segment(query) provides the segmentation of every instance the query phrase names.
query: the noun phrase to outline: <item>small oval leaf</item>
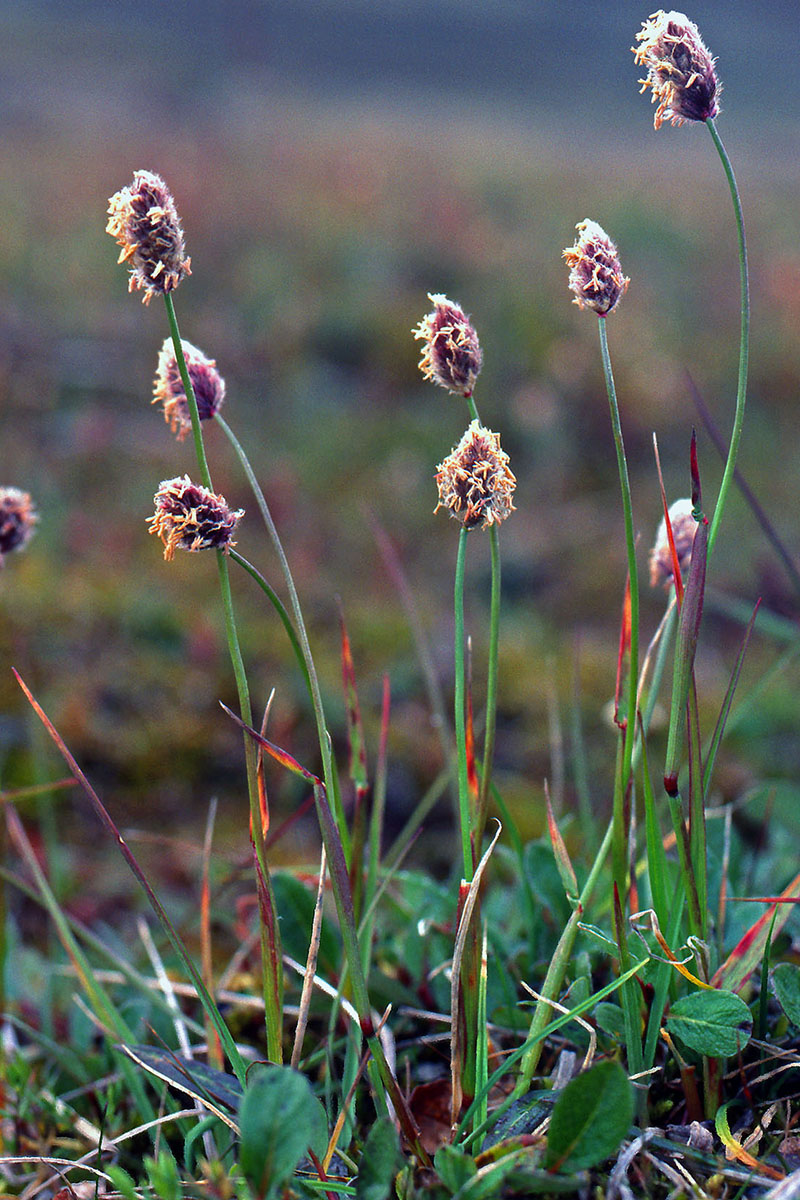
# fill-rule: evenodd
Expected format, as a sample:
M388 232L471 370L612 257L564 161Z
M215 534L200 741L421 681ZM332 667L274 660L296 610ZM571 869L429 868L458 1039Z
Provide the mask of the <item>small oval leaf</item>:
M800 1026L800 968L792 963L782 963L775 967L772 973L773 983L778 1000L785 1014L794 1025Z
M695 992L678 1000L671 1008L666 1023L668 1031L678 1037L688 1048L696 1053L712 1057L730 1057L746 1045L750 1038L752 1029L752 1016L745 1002L733 992L713 989Z
M385 1200L393 1194L392 1181L399 1166L400 1156L398 1136L390 1117L382 1117L375 1122L367 1136L359 1167L355 1190L356 1200Z
M260 1197L273 1194L288 1181L309 1146L320 1156L326 1151L327 1135L325 1111L306 1078L290 1068L270 1064L251 1074L239 1111L241 1138L239 1157L243 1173Z
M562 1092L554 1107L549 1130L546 1163L549 1169L574 1171L597 1165L616 1152L632 1121L634 1104L632 1087L624 1070L616 1061L603 1061L572 1080Z

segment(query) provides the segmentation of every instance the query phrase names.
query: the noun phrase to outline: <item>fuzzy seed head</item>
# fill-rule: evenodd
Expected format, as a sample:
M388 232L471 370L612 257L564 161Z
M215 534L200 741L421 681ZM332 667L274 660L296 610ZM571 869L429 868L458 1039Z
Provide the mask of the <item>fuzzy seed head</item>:
M162 482L154 497L155 513L149 520L149 532L159 536L164 545L164 559L170 562L177 548L193 552L208 548L228 550L235 545L232 536L237 523L243 514L243 510L231 511L223 497L193 483L187 475Z
M185 276L191 273L190 260L185 253L184 236L173 198L161 176L141 170L135 172L132 185L117 192L109 199L107 231L121 247L118 261L130 264L129 291L142 290L146 305L154 295L173 291Z
M34 525L39 520L29 494L14 487L0 487L0 568L3 564L5 555L24 547L32 535Z
M676 553L682 577L686 576L691 560L692 551L697 522L693 514L693 506L690 497L676 500L669 508L669 517L674 539ZM662 586L668 590L673 582L673 563L667 530L666 520L662 517L650 556L650 582L652 587Z
M639 81L642 85L641 91L652 88L652 101L658 105L654 118L654 126L657 131L665 119L678 126L688 121L704 121L717 116L719 109L717 98L722 90L715 68L715 60L704 45L696 25L680 12L658 10L645 21L636 38L640 45L632 47L636 63L647 70L646 78Z
M574 294L574 302L581 308L589 308L604 317L614 309L626 291L630 280L623 275L616 246L599 224L587 218L576 225L579 236L575 244L563 251L563 256L570 268L569 285Z
M172 340L167 338L161 347L154 384L154 394L152 403L159 403L163 406L164 416L172 431L181 442L191 430L191 419L187 397L180 374ZM211 419L222 405L225 395L225 383L216 366L215 360L209 359L204 353L183 338L181 344L201 421Z
M437 468L436 481L439 494L439 502L435 511L444 507L469 530L479 525L484 528L503 521L515 509L511 499L517 482L509 467L509 456L501 449L499 435L485 428L477 420L473 420L457 446Z
M470 397L482 365L482 355L476 331L462 308L441 294L427 294L435 308L412 331L415 338L425 343L419 365L424 377L453 393Z

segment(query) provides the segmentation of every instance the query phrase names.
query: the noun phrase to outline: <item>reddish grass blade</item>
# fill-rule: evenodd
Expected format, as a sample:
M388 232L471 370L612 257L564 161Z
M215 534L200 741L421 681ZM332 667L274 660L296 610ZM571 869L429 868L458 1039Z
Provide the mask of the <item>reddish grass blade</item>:
M772 906L746 932L717 971L712 980L713 985L735 991L739 989L761 962L770 936L770 925L775 911L781 914L776 918L773 936L779 933L788 918L791 904L800 902L800 873L787 886L779 896L759 898ZM781 910L777 907L786 906Z
M349 753L349 773L354 789L354 803L351 846L349 855L352 891L356 924L360 921L363 905L364 878L363 873L364 852L367 833L367 807L369 792L366 746L357 690L350 642L343 616L340 612L342 667Z
M341 644L343 683L345 697L349 754L349 774L356 788L366 789L368 785L368 778L366 748L357 690L350 642L343 616L340 612Z
M565 844L555 819L552 806L548 784L545 780L545 790L548 828L554 855L564 889L568 899L577 898L579 891L576 876Z
M31 706L42 723L76 779L82 787L102 823L114 839L135 877L145 893L160 922L195 986L202 1005L214 1024L222 1042L229 1060L241 1083L245 1077L245 1065L232 1036L203 980L182 940L136 859L104 805L69 750L58 732L17 671L12 667L13 674Z
M241 728L278 763L292 773L305 779L314 786L322 786L322 781L315 775L303 767L288 753L273 743L246 723L226 705L220 700L220 706L232 719Z
M618 653L614 711L614 721L620 729L625 730L627 722L625 718L620 718L619 713L621 702L622 685L625 660L630 650L632 621L630 579L628 576L624 595Z

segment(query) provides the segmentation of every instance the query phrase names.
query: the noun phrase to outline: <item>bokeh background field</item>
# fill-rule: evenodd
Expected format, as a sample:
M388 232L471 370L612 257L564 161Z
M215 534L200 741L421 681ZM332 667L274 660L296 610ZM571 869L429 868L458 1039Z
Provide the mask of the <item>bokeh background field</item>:
M0 481L30 490L42 515L35 541L0 576L0 747L8 786L59 772L11 677L11 664L24 675L118 818L144 832L196 837L213 794L221 799L221 842L234 856L247 846L241 739L216 704L233 698L212 559L185 555L166 565L145 524L159 480L194 469L191 443L177 444L150 399L157 352L167 331L163 307L130 297L104 224L107 198L143 166L166 177L181 212L194 272L175 297L183 335L215 358L228 384L227 418L249 451L296 571L334 721L339 700L338 602L349 626L367 728L375 735L384 670L393 684L389 819L398 825L441 768L441 754L402 600L375 541L374 521L391 537L415 595L444 687L452 674L451 589L457 530L435 507L434 469L464 431L465 406L421 381L411 329L427 309L427 291L445 291L472 313L485 353L477 397L484 421L500 431L518 480L517 512L502 530L505 591L496 776L526 833L541 830L543 777L559 777L559 723L579 681L593 803L608 811L615 737L608 721L625 566L618 484L594 324L570 305L561 253L582 217L598 219L617 241L631 288L610 329L643 565L661 513L651 440L657 431L669 498L687 494L689 432L698 421L685 374L690 372L726 437L732 422L738 329L738 281L728 191L705 129L654 130L629 48L647 5L289 0L282 3L6 3L0 15L3 129L0 156ZM749 412L739 463L793 554L797 552L800 359L800 105L795 86L796 6L718 1L692 9L725 83L719 127L737 169L750 241L754 321ZM715 554L699 675L707 724L726 687L740 633L719 597L765 605L795 623L799 600L740 496L733 496ZM727 796L742 796L756 775L775 782L771 798L791 831L796 802L798 672L789 665L733 731L718 774ZM276 687L271 736L302 760L314 759L312 722L280 628L245 577L234 579L256 706ZM232 504L249 508L238 546L276 585L278 577L249 496L223 439L211 429L207 442L216 486ZM60 793L42 812L82 854L74 861L74 889L97 889L107 857L82 803ZM469 610L480 696L489 548L477 533L469 542ZM452 845L446 806L417 851L441 863ZM742 689L782 653L779 641L756 635ZM713 503L722 468L701 430L701 467L707 503ZM273 780L273 802L286 814L300 799L292 780ZM173 847L151 851L177 873L194 862ZM312 824L285 848L295 858L313 850ZM644 631L654 630L664 597L646 596ZM564 806L573 807L567 726Z

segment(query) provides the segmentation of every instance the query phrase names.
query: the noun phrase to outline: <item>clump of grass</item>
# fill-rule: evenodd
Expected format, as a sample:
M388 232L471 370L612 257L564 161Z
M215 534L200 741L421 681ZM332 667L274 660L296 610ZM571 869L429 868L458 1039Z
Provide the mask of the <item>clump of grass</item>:
M376 755L364 731L353 647L341 618L345 757L338 762L298 589L275 521L244 447L220 410L227 389L214 359L181 337L174 296L191 271L177 205L162 177L142 170L110 200L108 227L145 303L161 296L169 330L156 369L154 397L178 442L191 434L198 471L161 482L150 523L169 563L176 551L213 551L239 711L219 716L241 728L255 904L228 966L220 971L214 941L213 812L209 821L198 880L200 954L177 926L95 788L23 678L22 691L142 889L166 938L161 946L141 927L142 963L66 913L17 809L26 792L1 793L18 866L3 866L4 880L48 914L67 966L38 996L33 1015L24 998L41 961L23 954L7 1001L2 1180L23 1195L79 1189L116 1197L202 1195L221 1199L313 1195L473 1197L543 1194L663 1195L676 1189L714 1195L767 1192L796 1165L791 1094L771 1054L795 1064L791 1027L800 1024L800 976L785 929L792 905L800 900L800 875L747 898L747 872L735 861L732 808L712 812L712 779L756 616L749 616L711 736L701 729L696 666L711 557L736 469L746 399L749 311L744 225L735 177L716 128L720 82L697 28L681 14L658 12L644 22L634 54L658 103L655 124L699 122L708 126L730 188L739 243L741 314L736 398L722 481L710 521L704 513L698 443L687 431L689 498L668 504L656 458L664 515L650 558L651 584L665 593L664 613L644 652L638 533L606 322L629 287L615 243L595 220L583 220L566 257L575 302L596 314L621 494L628 577L619 581L622 604L614 709L617 749L605 786L611 810L604 836L570 837L545 785L547 838L525 844L493 774L498 699L501 597L500 526L513 514L516 480L499 434L482 424L475 397L484 354L470 316L440 292L415 329L424 377L467 403L468 429L434 471L439 505L460 525L453 567L453 714L441 791L454 779L460 855L446 884L400 866L421 815L387 848L384 827L391 690L386 680ZM265 628L279 627L289 640L317 734L315 761L304 763L270 737L270 697L255 705L238 634L232 568L267 601ZM317 812L320 860L312 873L274 869L269 780L275 770L291 773ZM474 662L465 611L468 543L489 538L491 559L485 665ZM234 509L215 491L204 431L221 429L253 498ZM0 556L24 545L36 517L26 493L0 488ZM239 554L233 533L259 515L279 578ZM767 906L755 920L728 920L734 898ZM666 739L652 730L655 705L670 692ZM652 763L662 765L663 791L652 783ZM67 1012L74 1025L68 1040L58 1034Z

